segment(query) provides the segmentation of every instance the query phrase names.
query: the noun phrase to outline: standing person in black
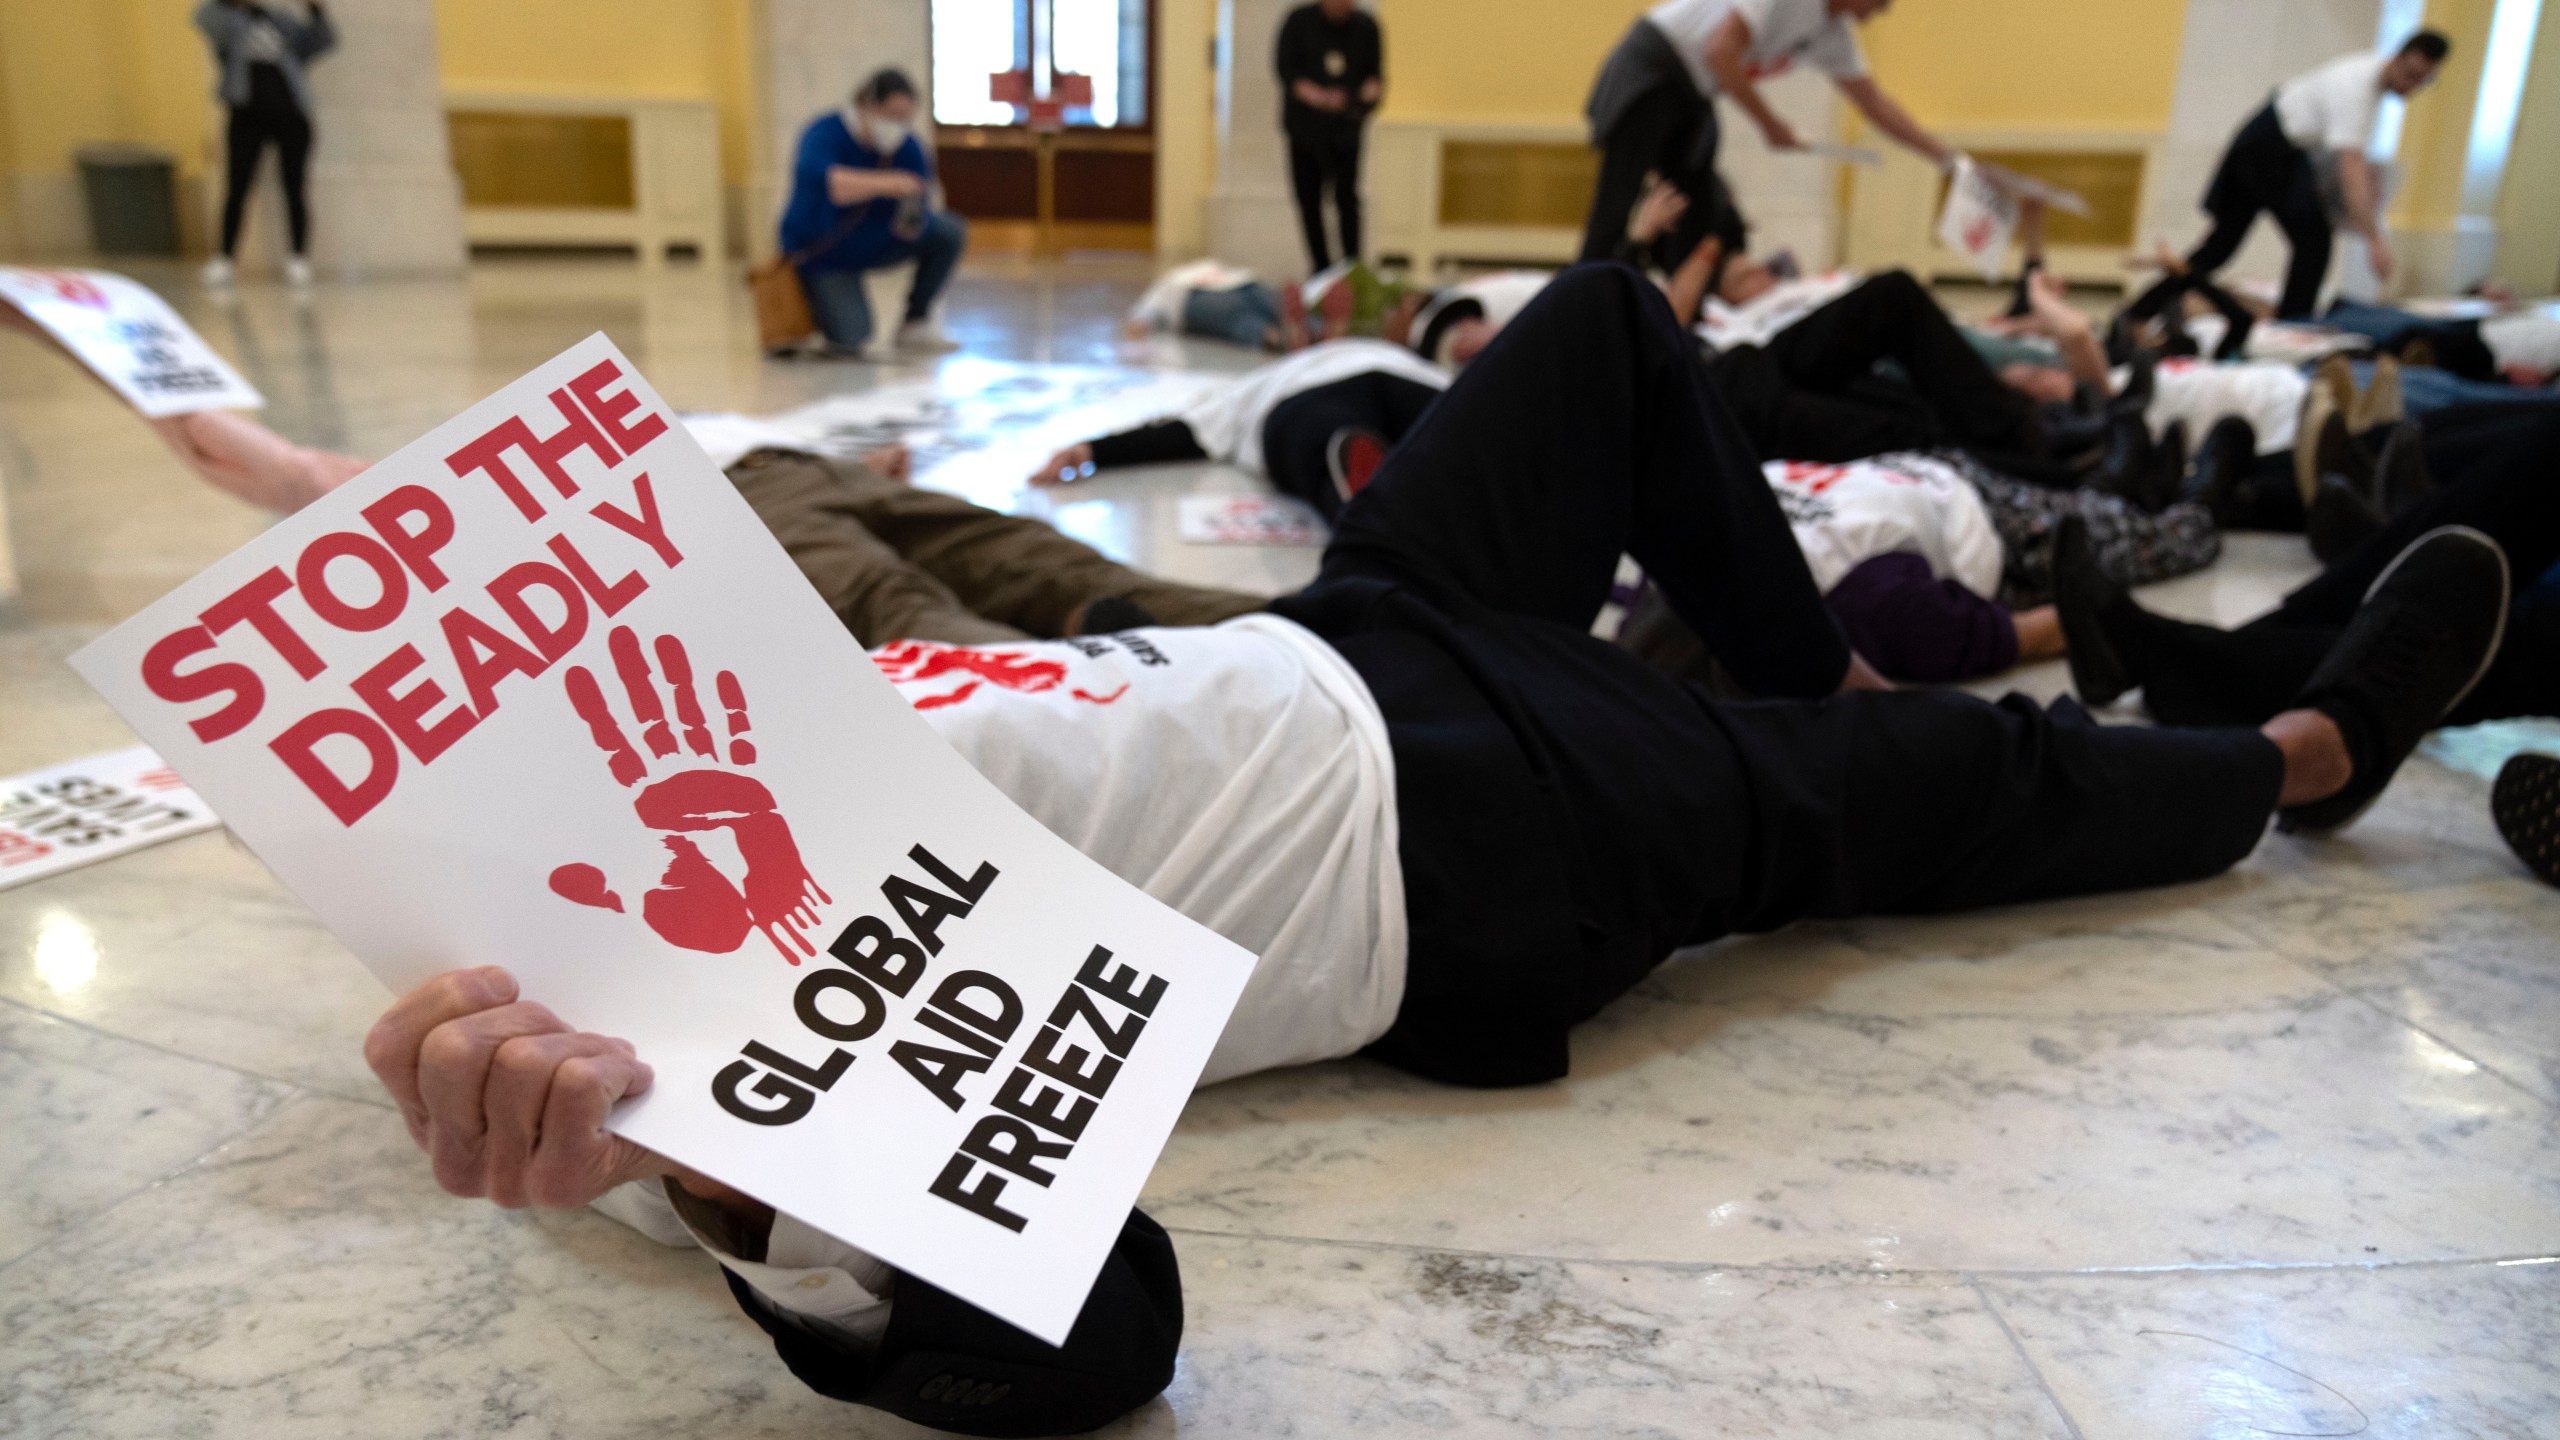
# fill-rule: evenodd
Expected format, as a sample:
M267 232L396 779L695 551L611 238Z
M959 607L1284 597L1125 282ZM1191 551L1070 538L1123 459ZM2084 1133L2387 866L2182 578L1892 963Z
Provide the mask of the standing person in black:
M271 143L277 150L287 210L290 250L286 265L287 280L299 290L311 281L306 169L313 141L312 100L305 72L306 64L335 46L335 32L319 0L310 0L304 18L248 0L205 0L194 13L194 23L209 41L218 73L216 92L228 109L226 136L226 184L219 253L204 266L205 284L225 288L233 279L233 261L246 202L263 151Z
M1342 259L1358 259L1361 253L1360 160L1366 122L1383 95L1383 41L1377 21L1350 0L1311 0L1288 13L1279 32L1275 67L1284 92L1283 123L1289 144L1293 188L1313 268L1322 271L1333 262L1324 227L1323 196L1329 187L1338 216Z

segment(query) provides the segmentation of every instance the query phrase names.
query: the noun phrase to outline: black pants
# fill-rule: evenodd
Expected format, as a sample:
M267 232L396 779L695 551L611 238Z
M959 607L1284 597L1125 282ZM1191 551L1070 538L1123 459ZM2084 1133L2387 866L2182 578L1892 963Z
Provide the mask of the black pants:
M2039 450L2033 403L2005 384L1963 337L1935 300L1907 272L1893 271L1877 275L1778 334L1764 347L1738 347L1715 360L1713 374L1762 457L1841 462L1899 450L1958 444L1998 463ZM1880 378L1874 366L1890 358L1910 377L1908 384Z
M2560 716L2560 593L2533 586L2560 558L2560 403L2459 407L2427 416L2428 457L2442 485L2439 491L2293 593L2275 611L2233 631L2172 620L2123 600L2103 614L2103 624L2155 717L2168 724L2257 724L2290 706L2375 581L2411 540L2442 525L2466 525L2488 534L2504 548L2518 595L2503 644L2482 682L2444 722L2452 726L2524 715Z
M1395 373L1367 372L1317 387L1284 400L1266 417L1261 438L1265 471L1277 488L1316 507L1328 521L1338 520L1342 505L1333 485L1326 452L1334 434L1349 427L1374 431L1392 445L1401 441L1442 391Z
M271 143L277 151L287 213L291 254L307 255L309 224L306 171L314 135L307 116L288 100L283 103L254 104L231 108L226 129L226 186L222 217L221 254L234 255L248 197L263 150Z
M2187 260L2190 272L2209 279L2234 257L2259 213L2270 213L2287 236L2292 253L2278 313L2282 319L2312 319L2333 250L2333 230L2319 193L2312 161L2284 135L2271 101L2236 134L2209 188L2203 207L2214 223L2212 230Z
M1703 216L1710 197L1721 192L1713 170L1720 143L1720 128L1713 104L1683 77L1655 85L1629 104L1610 131L1599 139L1602 159L1580 254L1582 261L1598 261L1616 254L1625 237L1630 214L1641 196L1647 172L1663 175L1692 199L1692 208Z
M1380 1058L1458 1084L1521 1084L1565 1073L1565 1030L1616 997L1679 946L1810 917L1941 911L2203 877L2231 865L2258 842L2281 782L2281 754L2256 732L2098 728L2074 705L1988 704L1948 691L1830 697L1849 655L1747 445L1711 391L1660 293L1622 266L1568 270L1521 314L1425 415L1342 517L1316 583L1272 607L1330 639L1372 687L1394 746L1409 938L1407 994ZM1742 684L1796 700L1723 704L1587 633L1623 551L1631 554Z
M1325 234L1323 200L1329 189L1338 219L1342 259L1357 259L1361 256L1362 224L1359 178L1363 133L1358 127L1340 131L1292 130L1288 135L1290 166L1295 199L1313 269L1322 270L1334 262Z

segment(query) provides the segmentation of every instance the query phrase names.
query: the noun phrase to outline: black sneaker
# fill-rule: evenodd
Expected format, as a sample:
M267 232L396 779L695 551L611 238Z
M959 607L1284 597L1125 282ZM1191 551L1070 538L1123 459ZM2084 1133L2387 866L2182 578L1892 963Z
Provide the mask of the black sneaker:
M2109 705L2134 684L2122 659L2100 621L2104 611L2125 595L2124 588L2104 573L2098 563L2082 516L2067 515L2057 531L2052 564L2054 603L2067 648L2066 656L2076 694L2085 706Z
M2190 455L2188 430L2184 419L2171 421L2156 445L2136 502L2146 512L2156 514L2177 501L2186 483Z
M1365 427L1344 427L1329 437L1326 452L1329 475L1338 501L1346 505L1369 486L1388 455L1390 447L1382 435Z
M2491 812L2501 834L2519 859L2544 882L2560 886L2560 758L2528 753L2512 756L2503 766L2492 789Z
M2237 513L2236 500L2239 485L2256 466L2257 438L2253 425L2241 416L2228 416L2218 421L2208 432L2195 457L2192 473L2182 498L2205 507L2220 528L2230 528Z
M2355 771L2346 786L2327 798L2279 812L2279 828L2291 832L2335 830L2351 823L2371 805L2424 735L2469 694L2494 659L2503 636L2510 596L2507 557L2493 539L2468 527L2448 526L2426 533L2401 552L2373 585L2353 618L2305 686L2298 704L2319 710L2338 724L2348 743Z
M2379 533L2388 522L2363 493L2340 475L2324 475L2307 514L2305 532L2312 553L2323 565L2334 564Z

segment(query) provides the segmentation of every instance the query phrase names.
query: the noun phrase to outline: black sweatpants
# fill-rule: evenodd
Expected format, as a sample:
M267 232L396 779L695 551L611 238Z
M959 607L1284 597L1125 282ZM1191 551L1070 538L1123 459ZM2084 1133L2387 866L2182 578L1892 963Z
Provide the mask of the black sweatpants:
M1663 176L1681 189L1700 212L1721 189L1713 170L1720 143L1720 128L1714 105L1683 77L1655 85L1630 104L1607 135L1600 137L1601 161L1579 259L1592 262L1614 256L1626 238L1628 221L1649 172Z
M234 255L247 201L263 150L271 144L276 148L287 215L291 254L308 254L309 223L306 170L314 136L310 120L287 94L268 94L262 86L254 91L251 103L230 108L226 130L226 168L220 251L226 257ZM280 76L271 85L281 92ZM273 71L273 66L251 67Z
M1342 259L1357 259L1361 257L1362 217L1359 183L1363 131L1358 128L1318 131L1291 131L1288 135L1289 158L1294 196L1313 270L1321 271L1333 263L1335 257L1328 247L1324 218L1324 197L1330 192L1338 219Z
M1374 371L1344 378L1295 395L1275 406L1265 421L1261 437L1263 460L1268 477L1278 489L1315 507L1330 522L1338 519L1343 507L1332 483L1326 451L1333 436L1343 428L1361 428L1376 432L1391 445L1401 441L1442 391L1401 375Z
M1343 514L1317 582L1272 607L1329 639L1369 683L1394 751L1410 942L1404 1005L1374 1053L1393 1064L1455 1083L1518 1085L1564 1074L1567 1033L1681 946L1812 917L1940 911L2198 878L2230 866L2258 842L2281 783L2281 754L2256 732L2099 728L2076 705L1990 704L1947 691L1828 696L1849 655L1749 448L1713 394L1659 291L1623 266L1568 270L1523 312L1430 410ZM1672 605L1745 686L1794 700L1724 704L1588 634L1622 552L1634 554Z
M2311 320L2332 254L2334 232L2320 197L2312 160L2284 135L2272 100L2239 130L2219 165L2202 205L2214 227L2188 259L2189 272L2208 280L2236 255L2259 213L2269 213L2286 234L2292 252L2278 314L2281 319Z
M1766 345L1737 347L1714 361L1714 376L1762 457L1840 463L1898 450L1958 444L1996 463L2038 451L2034 404L2000 379L1915 278L1898 270L1877 275L1782 331ZM1890 358L1911 378L1907 385L1877 376L1875 365Z
M2452 726L2525 715L2560 716L2560 594L2535 582L2560 561L2560 404L2490 404L2439 411L2422 421L2438 491L2291 595L2274 611L2232 631L2178 621L2146 612L2127 597L2102 614L2102 623L2155 718L2172 725L2259 724L2290 706L2381 573L2415 538L2442 525L2466 525L2486 533L2504 548L2518 595L2501 648L2481 683L2444 722Z

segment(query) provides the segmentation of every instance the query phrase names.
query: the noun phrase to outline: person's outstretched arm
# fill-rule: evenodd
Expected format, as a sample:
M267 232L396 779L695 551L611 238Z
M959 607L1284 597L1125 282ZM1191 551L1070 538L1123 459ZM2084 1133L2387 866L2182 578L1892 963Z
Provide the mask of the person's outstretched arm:
M316 58L334 48L337 38L333 24L320 0L309 0L309 19L297 27L293 40L293 48L298 58L306 62Z
M1837 88L1872 124L1935 166L1944 168L1952 159L1953 151L1922 126L1869 76L1861 75L1837 80Z
M1727 14L1708 35L1705 52L1708 69L1717 81L1719 93L1742 108L1760 130L1772 150L1801 149L1802 142L1789 124L1767 103L1751 73L1748 54L1753 32L1738 10Z
M1178 417L1149 422L1137 427L1066 447L1056 453L1028 478L1034 485L1070 484L1100 469L1212 459L1189 424Z
M1143 1405L1170 1383L1182 1328L1180 1282L1171 1243L1155 1223L1133 1211L1064 1346L1052 1346L919 1280L890 1272L887 1325L874 1344L856 1341L845 1327L814 1323L743 1280L778 1221L772 1209L606 1130L614 1105L649 1088L655 1076L627 1041L573 1029L544 1007L521 999L513 976L494 966L440 974L396 1001L366 1036L364 1053L446 1192L510 1207L579 1208L636 1179L660 1183L689 1231L717 1255L740 1307L772 1336L783 1362L816 1392L953 1432L989 1435L1044 1435L1089 1430Z

